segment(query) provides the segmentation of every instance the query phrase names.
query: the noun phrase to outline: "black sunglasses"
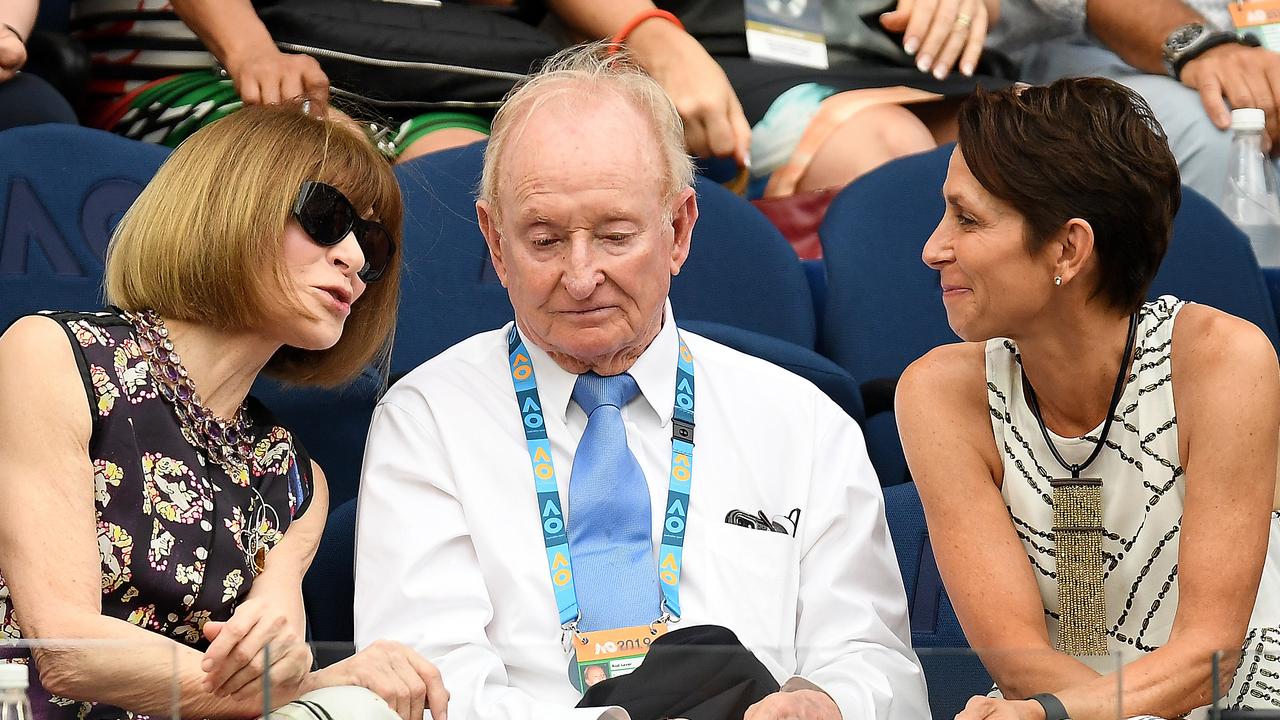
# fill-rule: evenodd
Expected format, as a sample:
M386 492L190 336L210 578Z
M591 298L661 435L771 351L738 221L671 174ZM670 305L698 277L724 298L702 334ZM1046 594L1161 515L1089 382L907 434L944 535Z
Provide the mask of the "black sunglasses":
M316 181L306 181L302 184L292 210L293 217L317 245L328 247L338 244L350 233L354 234L365 259L365 265L356 272L360 279L367 283L374 282L382 276L395 254L395 244L389 232L377 222L364 220L341 191L327 184Z

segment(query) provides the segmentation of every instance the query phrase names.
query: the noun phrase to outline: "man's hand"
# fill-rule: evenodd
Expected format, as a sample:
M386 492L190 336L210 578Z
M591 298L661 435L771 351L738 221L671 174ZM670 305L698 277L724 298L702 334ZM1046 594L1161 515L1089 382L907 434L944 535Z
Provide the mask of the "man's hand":
M21 38L13 31L7 27L0 25L0 84L13 78L25 63L27 59L26 48Z
M1045 720L1044 710L1040 704L1032 700L1014 701L978 696L970 698L963 711L955 716L955 720Z
M930 72L939 80L945 78L957 64L963 75L972 76L982 52L991 19L985 0L899 0L896 9L881 15L881 23L888 31L904 33L903 46L905 51L916 56L918 69L923 72Z
M751 131L735 92L720 66L692 36L673 24L657 19L641 23L626 41L636 59L667 92L684 122L687 149L691 154L703 157L734 157L740 166L747 166Z
M1260 47L1251 47L1233 43L1228 43L1210 49L1183 66L1180 76L1182 83L1199 92L1203 106L1214 125L1224 130L1230 127L1230 113L1227 103L1234 108L1260 108L1266 113L1266 131L1263 145L1274 154L1280 150L1280 124L1277 117L1278 104L1280 100L1280 54Z
M285 610L290 605L259 597L249 599L236 608L229 622L207 622L202 631L211 643L202 662L202 669L206 672L204 690L220 696L232 696L243 690L253 690L267 671L269 654L269 680L272 686L298 686L310 670L312 662L311 649L305 644L302 630Z
M831 697L820 691L806 689L787 692L776 692L751 706L744 715L743 720L841 720L842 716L840 710Z
M316 111L322 110L328 101L329 83L327 76L314 58L301 54L285 54L273 46L262 48L240 56L227 58L227 70L234 82L238 93L245 104L275 104L305 97L317 104Z
M396 642L380 640L350 658L311 674L306 681L306 690L332 686L353 685L367 688L384 699L403 720L422 720L424 709L431 709L433 720L447 720L447 709L449 694L445 689L439 672L436 667L408 647Z

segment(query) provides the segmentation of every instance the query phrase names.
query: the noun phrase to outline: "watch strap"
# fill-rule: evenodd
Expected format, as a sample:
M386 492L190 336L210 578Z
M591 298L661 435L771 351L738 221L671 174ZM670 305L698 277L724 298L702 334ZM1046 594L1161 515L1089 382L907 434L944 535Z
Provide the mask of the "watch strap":
M1064 705L1055 695L1047 693L1032 695L1029 699L1040 704L1044 711L1046 720L1071 720Z
M1180 74L1185 65L1211 49L1225 44L1232 43L1244 44L1240 37L1230 32L1213 32L1192 47L1188 49L1170 62L1169 67L1170 72L1173 77L1180 80Z

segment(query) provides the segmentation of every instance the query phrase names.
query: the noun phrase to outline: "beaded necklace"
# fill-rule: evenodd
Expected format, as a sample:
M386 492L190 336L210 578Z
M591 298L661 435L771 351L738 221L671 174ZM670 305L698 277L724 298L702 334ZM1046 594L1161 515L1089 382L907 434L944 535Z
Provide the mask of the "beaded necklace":
M252 455L251 423L246 403L242 403L233 419L229 421L219 418L203 404L187 371L174 347L162 318L153 309L134 312L121 311L137 332L139 348L150 364L158 392L173 408L184 437L227 473L233 482L251 489L254 495L239 534L248 565L258 574L265 568L266 545L264 535L273 525L266 515L275 515L274 508L267 504L250 480L249 466Z

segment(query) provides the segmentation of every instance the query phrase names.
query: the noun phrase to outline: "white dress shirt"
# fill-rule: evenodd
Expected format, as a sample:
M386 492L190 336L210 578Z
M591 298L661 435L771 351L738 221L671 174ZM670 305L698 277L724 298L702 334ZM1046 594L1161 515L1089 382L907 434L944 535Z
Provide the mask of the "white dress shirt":
M910 644L905 595L885 519L881 493L858 426L811 383L777 367L688 332L681 332L694 357L696 396L695 451L680 597L684 617L670 629L711 623L729 627L781 683L797 676L817 685L835 699L845 720L929 717L922 670ZM579 719L627 716L619 709L572 709L581 697L571 684L540 526L531 464L514 395L504 329L474 335L416 369L393 386L375 409L366 449L358 513L355 612L355 640L361 648L382 637L406 643L437 664L451 697L451 720ZM668 486L678 338L668 303L663 330L629 371L642 392L622 409L628 440L650 486L655 559ZM570 397L577 376L563 370L541 349L528 342L567 520L574 521L567 499L573 455L588 418ZM731 510L780 516L801 509L796 537L726 524Z

